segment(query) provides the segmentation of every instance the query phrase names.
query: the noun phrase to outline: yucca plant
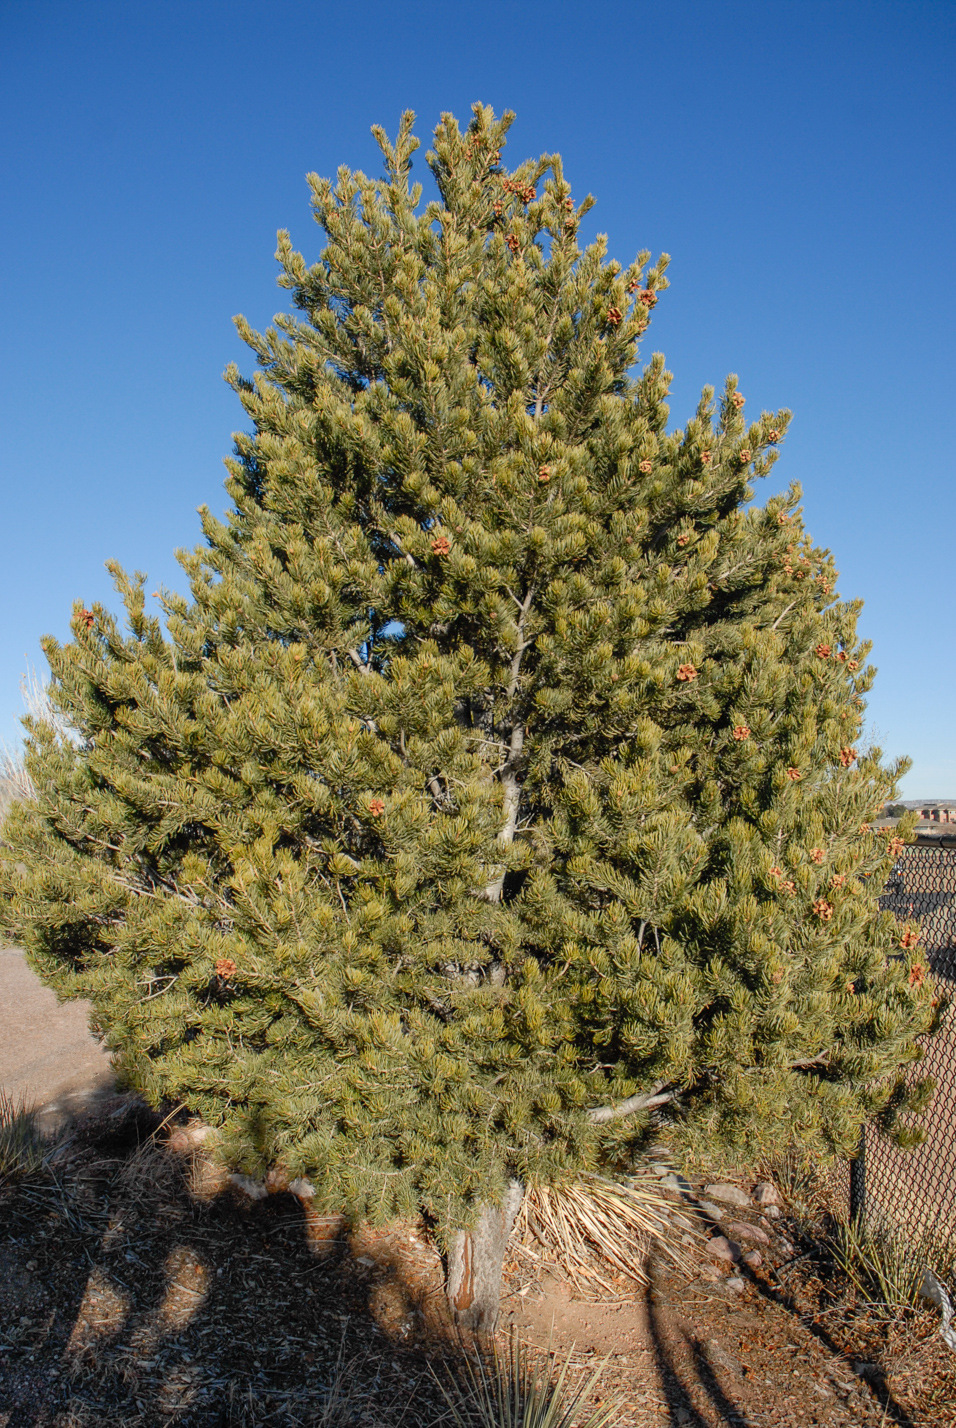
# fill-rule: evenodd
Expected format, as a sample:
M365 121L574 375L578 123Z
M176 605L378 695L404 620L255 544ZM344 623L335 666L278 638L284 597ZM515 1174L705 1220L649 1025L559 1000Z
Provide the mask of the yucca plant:
M514 1243L518 1253L528 1254L531 1238L559 1265L580 1292L618 1293L606 1274L621 1275L640 1284L647 1284L646 1261L652 1252L665 1255L680 1268L687 1258L675 1244L675 1228L671 1216L672 1205L655 1183L639 1177L616 1182L594 1174L583 1174L573 1183L562 1188L532 1187L526 1192L516 1224Z
M956 1266L956 1236L938 1227L927 1227L906 1235L891 1227L871 1226L852 1220L838 1225L832 1241L832 1248L836 1262L865 1302L895 1311L919 1307L922 1301L925 1271L929 1268L942 1280L949 1281Z
M616 1398L600 1405L586 1418L579 1416L597 1383L604 1365L600 1365L574 1389L569 1382L573 1349L556 1369L538 1370L527 1350L512 1331L504 1357L493 1342L489 1350L464 1355L464 1372L440 1386L456 1428L570 1428L571 1423L580 1428L600 1428L612 1422L620 1407Z
M31 1178L43 1168L49 1154L49 1145L37 1127L34 1115L26 1109L22 1101L16 1101L0 1088L0 1185Z

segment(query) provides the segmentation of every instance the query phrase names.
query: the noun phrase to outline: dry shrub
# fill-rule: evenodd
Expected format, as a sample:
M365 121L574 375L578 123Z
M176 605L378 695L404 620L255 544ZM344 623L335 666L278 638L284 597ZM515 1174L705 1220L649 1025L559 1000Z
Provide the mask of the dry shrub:
M675 1228L671 1218L673 1206L655 1181L640 1178L618 1183L593 1174L582 1174L575 1183L563 1188L533 1187L526 1192L516 1226L515 1246L518 1253L539 1260L529 1241L534 1240L547 1256L557 1262L578 1290L589 1294L599 1290L616 1296L620 1290L606 1278L609 1272L643 1285L649 1283L645 1265L651 1252L666 1255L678 1268L687 1269L687 1258L675 1244Z

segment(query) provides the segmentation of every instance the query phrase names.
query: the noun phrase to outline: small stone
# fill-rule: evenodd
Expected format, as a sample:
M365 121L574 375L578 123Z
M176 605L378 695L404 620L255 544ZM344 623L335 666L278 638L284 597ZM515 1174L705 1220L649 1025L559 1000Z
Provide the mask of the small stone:
M753 1197L757 1204L762 1206L773 1205L778 1205L780 1201L779 1193L776 1187L769 1181L759 1182L755 1189Z
M733 1221L726 1226L728 1233L738 1238L748 1239L767 1246L770 1242L768 1234L757 1226L738 1221Z
M692 1194L692 1187L685 1177L675 1172L670 1171L661 1178L661 1187L685 1194Z
M782 1237L779 1243L781 1252L785 1255L794 1255L794 1246L787 1240Z
M745 1289L745 1281L741 1278L737 1276L731 1276L724 1281L728 1290L735 1294L740 1293Z
M721 1220L727 1213L726 1207L722 1207L718 1205L713 1201L701 1198L698 1202L700 1209L711 1218L717 1220Z
M758 1269L762 1263L762 1257L756 1249L743 1255L742 1262L750 1268L754 1270Z
M723 1236L713 1236L707 1243L706 1247L709 1254L715 1258L726 1261L734 1261L738 1259L740 1254L739 1247Z
M721 1278L721 1269L716 1265L704 1262L699 1267L699 1276L702 1280L713 1283Z
M749 1194L737 1186L725 1183L716 1183L705 1186L705 1194L715 1200L739 1206L749 1206L751 1202Z
M681 1243L689 1247L694 1245L694 1237L686 1233L681 1236Z
M781 1217L782 1213L780 1206L773 1204L765 1206L765 1214L771 1219L776 1219Z

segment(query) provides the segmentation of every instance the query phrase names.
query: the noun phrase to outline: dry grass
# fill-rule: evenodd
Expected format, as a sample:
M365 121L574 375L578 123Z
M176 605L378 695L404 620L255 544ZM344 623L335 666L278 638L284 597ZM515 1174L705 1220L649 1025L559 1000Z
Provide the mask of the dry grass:
M635 1178L627 1182L614 1182L595 1175L583 1175L573 1184L559 1190L535 1186L526 1193L516 1226L515 1247L519 1254L538 1261L542 1258L531 1246L532 1239L582 1293L620 1295L620 1284L615 1285L608 1276L615 1276L644 1287L648 1282L646 1263L651 1252L666 1256L677 1268L688 1269L688 1258L675 1243L676 1232L672 1218L673 1204L661 1191L656 1181Z

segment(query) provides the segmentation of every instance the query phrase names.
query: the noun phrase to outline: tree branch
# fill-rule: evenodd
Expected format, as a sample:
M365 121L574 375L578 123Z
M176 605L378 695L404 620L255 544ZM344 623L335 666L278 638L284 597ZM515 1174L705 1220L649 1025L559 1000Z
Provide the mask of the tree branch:
M670 1102L676 1098L677 1092L664 1092L663 1088L666 1083L661 1083L648 1093L637 1094L617 1104L594 1108L587 1112L587 1117L592 1123L601 1124Z

